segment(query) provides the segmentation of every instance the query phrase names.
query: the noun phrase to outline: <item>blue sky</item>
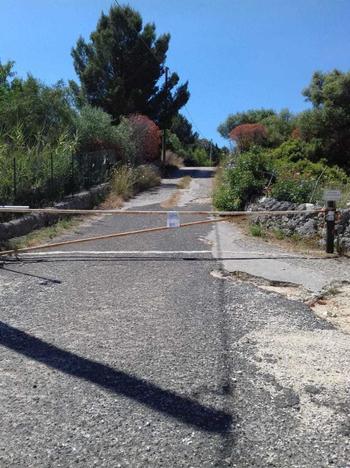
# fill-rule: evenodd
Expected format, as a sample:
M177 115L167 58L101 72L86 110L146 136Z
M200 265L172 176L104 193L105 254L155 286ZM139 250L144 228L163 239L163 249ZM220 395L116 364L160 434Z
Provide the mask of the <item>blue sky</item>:
M130 0L128 4L140 11L145 21L154 21L159 33L170 32L172 37L168 57L169 68L178 72L182 80L189 80L191 97L187 107L194 123L204 137L223 142L215 129L229 114L251 108L269 107L278 110L287 107L295 113L307 107L300 91L310 82L313 71L318 70L327 71L336 68L349 72L350 28L350 0ZM50 84L62 78L66 80L75 77L70 51L80 34L87 38L95 26L101 10L108 11L112 0L0 0L0 61L15 60L17 73L22 77L28 72Z

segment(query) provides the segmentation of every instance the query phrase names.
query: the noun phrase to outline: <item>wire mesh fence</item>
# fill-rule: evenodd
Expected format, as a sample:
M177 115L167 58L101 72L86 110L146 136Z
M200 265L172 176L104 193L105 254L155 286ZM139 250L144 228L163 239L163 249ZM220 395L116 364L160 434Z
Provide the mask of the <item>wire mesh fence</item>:
M0 158L0 205L13 204L21 204L36 207L48 205L64 196L104 182L109 178L111 171L118 161L116 152L112 150L102 150L93 152L71 155L56 155L52 153L46 157L20 154L9 158Z

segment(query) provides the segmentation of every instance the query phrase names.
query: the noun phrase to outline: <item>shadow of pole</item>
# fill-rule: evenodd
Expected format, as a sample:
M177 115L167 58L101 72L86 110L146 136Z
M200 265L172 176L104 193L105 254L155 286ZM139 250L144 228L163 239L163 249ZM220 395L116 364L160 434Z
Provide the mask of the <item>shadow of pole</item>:
M57 347L9 325L0 321L0 345L36 361L44 364L61 372L97 385L111 392L128 397L156 411L170 416L186 424L193 426L199 430L216 433L223 433L229 431L232 421L231 415L223 411L204 406L197 402L168 390L163 389L147 381L114 369L106 365L93 361Z

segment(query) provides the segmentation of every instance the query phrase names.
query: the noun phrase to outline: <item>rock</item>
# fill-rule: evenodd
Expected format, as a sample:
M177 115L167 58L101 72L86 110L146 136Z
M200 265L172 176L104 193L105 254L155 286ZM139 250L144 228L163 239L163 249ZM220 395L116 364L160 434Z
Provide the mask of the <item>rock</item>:
M307 393L314 394L319 394L321 393L323 389L320 387L315 385L309 384L304 387L304 389Z
M296 232L301 235L306 237L310 237L314 236L317 232L316 227L316 223L314 219L309 219L301 226L296 229Z
M258 202L248 205L247 209L254 211L294 211L292 210L302 211L303 213L290 214L281 216L263 215L257 217L253 220L272 230L275 229L280 230L288 236L298 233L300 236L311 237L317 234L324 238L325 236L325 221L323 212L317 213L309 211L311 209L322 209L319 205L307 203L299 204L299 205L286 201L279 201L273 198L262 197ZM350 251L350 209L340 210L340 218L338 223L336 224L337 234L340 238L340 248L345 252ZM319 245L324 245L322 240Z
M329 317L336 318L337 316L337 314L336 313L331 311L327 311L327 314L325 314Z
M300 399L298 395L292 389L286 388L276 397L275 401L276 405L280 408L297 407L299 407L300 403Z

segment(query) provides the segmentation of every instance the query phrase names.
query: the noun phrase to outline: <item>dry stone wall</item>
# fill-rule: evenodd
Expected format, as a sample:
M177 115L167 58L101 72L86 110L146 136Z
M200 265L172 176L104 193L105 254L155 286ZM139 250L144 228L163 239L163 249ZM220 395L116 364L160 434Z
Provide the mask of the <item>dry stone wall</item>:
M281 201L271 198L263 198L255 203L248 205L247 210L254 211L291 211L289 210L303 211L303 213L289 214L276 216L272 215L258 215L254 218L254 222L261 224L268 229L277 229L287 236L297 235L307 238L312 238L319 237L321 246L324 242L325 232L325 221L323 213L313 213L308 210L313 209L321 209L321 206L309 204L302 204L300 205L285 201ZM336 224L337 243L342 251L350 251L350 209L341 209L339 212Z
M60 216L59 215L43 213L36 213L34 214L26 215L10 221L2 223L0 223L0 244L12 238L23 236L36 229L49 226L57 222ZM78 193L69 197L65 197L62 202L57 203L52 207L60 209L87 209L92 208L98 204L106 195L109 188L108 183L93 187L89 190Z

